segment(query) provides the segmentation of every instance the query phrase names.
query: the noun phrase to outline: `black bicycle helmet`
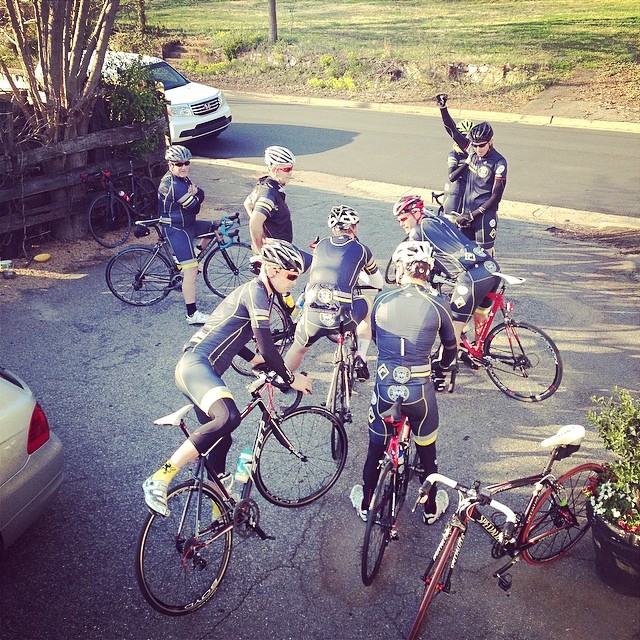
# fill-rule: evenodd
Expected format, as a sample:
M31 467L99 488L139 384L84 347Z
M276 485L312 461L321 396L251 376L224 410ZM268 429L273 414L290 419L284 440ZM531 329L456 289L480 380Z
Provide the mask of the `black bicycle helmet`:
M485 142L490 141L493 137L493 130L491 126L488 122L481 122L473 127L469 133L469 137L472 143Z

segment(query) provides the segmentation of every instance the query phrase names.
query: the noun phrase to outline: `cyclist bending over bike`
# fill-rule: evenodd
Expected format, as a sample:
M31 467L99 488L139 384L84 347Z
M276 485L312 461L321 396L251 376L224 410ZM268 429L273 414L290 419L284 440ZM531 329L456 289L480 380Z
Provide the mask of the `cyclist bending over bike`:
M437 471L436 442L439 419L434 385L431 379L431 354L436 338L440 338L442 348L439 365L442 370L447 370L456 359L457 344L447 301L434 293L428 283L428 275L434 264L431 247L427 242L406 241L398 246L392 258L396 265L396 280L401 287L377 294L372 311L372 331L378 350L377 372L369 415L369 447L363 470L363 485L354 485L350 497L360 517L366 521L368 508L378 479L378 465L384 454L392 428L380 415L390 409L398 398L403 399L402 410L409 422L422 468L420 481ZM426 525L434 524L448 507L448 493L433 486L426 503L423 518Z
M337 332L343 319L345 331L356 328L358 350L353 362L358 380L366 380L370 377L365 359L371 341L370 314L370 301L364 297L354 297L354 292L361 270L368 276L368 286L382 289L384 280L369 248L361 243L357 238L359 215L352 207L340 205L332 208L327 219L333 236L321 239L315 247L309 274L309 281L306 287L303 314L296 327L294 343L285 356L285 362L293 372L297 370L310 346L322 337Z
M165 151L165 158L168 162L168 171L161 180L158 190L158 211L162 232L170 244L172 251L179 263L183 273L182 292L186 307L186 319L189 324L204 324L208 315L197 309L196 298L196 283L198 267L194 245L196 236L210 231L210 222L196 219L205 196L204 191L193 183L188 176L190 163L192 155L189 149L180 145L172 145ZM202 240L201 248L205 248L209 241Z
M499 277L494 274L500 270L497 262L489 256L486 251L463 235L461 231L445 217L429 214L420 196L410 195L399 199L393 207L393 214L410 239L428 242L432 247L435 269L456 282L450 297L450 311L454 324L456 340L458 344L465 325L475 314L475 321L478 332L485 321L491 306L491 301L486 295L495 290L499 284ZM436 369L433 374L437 390L444 390L444 375Z
M168 515L167 498L168 485L183 465L197 458L198 454L210 451L209 458L216 472L222 475L225 471L226 457L232 442L231 433L240 424L240 415L232 394L221 377L229 367L233 358L254 336L264 362L294 389L306 393L311 393L311 380L302 374L293 375L285 365L271 337L270 314L275 292L282 294L290 289L304 268L303 257L296 247L285 241L269 240L263 246L260 253L262 264L259 276L239 287L220 303L201 328L191 337L175 370L176 385L195 406L196 414L201 424L156 472L144 481L143 488L146 504L153 511L162 515Z

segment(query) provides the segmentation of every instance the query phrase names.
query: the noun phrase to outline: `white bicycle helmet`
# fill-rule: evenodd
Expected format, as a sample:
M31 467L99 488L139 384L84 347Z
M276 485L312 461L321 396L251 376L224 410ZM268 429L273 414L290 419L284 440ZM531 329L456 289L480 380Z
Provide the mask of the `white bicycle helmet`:
M354 209L346 205L339 205L332 208L328 217L328 225L331 229L336 228L344 229L356 224L359 222L359 215Z
M183 162L188 161L192 158L192 154L189 149L181 145L172 145L166 149L165 155L165 159L169 162Z
M283 240L272 238L267 238L262 246L260 250L260 257L263 261L271 263L283 269L290 271L304 272L305 268L305 261L300 251L292 244Z
M399 244L393 254L392 258L393 262L400 262L407 267L415 263L419 262L428 264L431 269L435 263L432 255L432 247L428 242L422 241L407 241Z
M295 163L295 155L288 149L281 146L269 146L265 151L264 159L266 165L289 165Z

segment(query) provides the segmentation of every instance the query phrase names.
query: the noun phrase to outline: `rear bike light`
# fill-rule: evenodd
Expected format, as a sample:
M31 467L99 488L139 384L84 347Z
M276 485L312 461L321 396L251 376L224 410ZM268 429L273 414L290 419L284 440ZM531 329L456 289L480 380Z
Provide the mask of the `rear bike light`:
M27 453L31 454L38 449L49 440L50 434L49 425L45 414L40 405L36 403L31 419L29 429L27 443Z
M506 311L510 313L513 312L514 308L514 304L512 301L508 301L505 303L505 307Z

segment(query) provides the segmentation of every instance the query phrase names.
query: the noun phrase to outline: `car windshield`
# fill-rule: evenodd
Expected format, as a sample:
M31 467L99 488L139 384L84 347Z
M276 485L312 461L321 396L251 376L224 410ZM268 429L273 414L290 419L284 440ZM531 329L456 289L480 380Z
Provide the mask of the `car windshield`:
M165 91L186 85L190 82L177 71L165 62L158 62L149 67L151 75L154 80L163 84Z

